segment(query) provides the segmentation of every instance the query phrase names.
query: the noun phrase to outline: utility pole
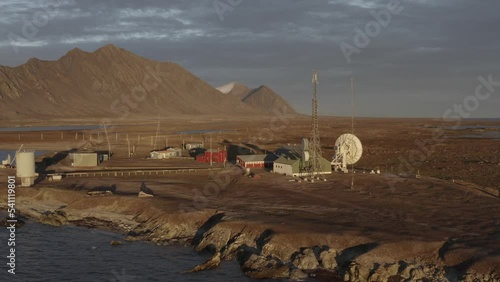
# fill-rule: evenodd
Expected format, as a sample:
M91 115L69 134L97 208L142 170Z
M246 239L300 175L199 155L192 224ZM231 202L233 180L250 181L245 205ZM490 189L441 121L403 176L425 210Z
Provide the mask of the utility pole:
M158 120L157 128L154 142L153 150L156 149L156 145L159 132L160 126L160 120Z
M351 105L352 109L351 122L351 132L354 136L354 92L355 94L354 85L354 76L352 76L351 79Z
M127 140L128 148L128 157L130 158L131 157L130 146L130 140Z
M352 109L351 118L351 132L354 136L354 97L355 93L354 84L354 76L352 76L351 79L351 111ZM351 189L354 189L354 167L353 169L354 164L351 164Z
M111 160L111 148L109 138L107 131L107 127L104 121L103 123L105 132L108 145L108 153L109 155L108 160Z
M212 135L210 132L210 155L209 153L210 157L210 166L212 166L213 158L212 143Z

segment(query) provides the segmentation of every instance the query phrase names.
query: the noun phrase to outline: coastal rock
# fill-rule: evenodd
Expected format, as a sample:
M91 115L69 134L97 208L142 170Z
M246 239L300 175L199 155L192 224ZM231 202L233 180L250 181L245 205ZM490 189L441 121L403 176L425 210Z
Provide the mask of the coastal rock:
M491 273L481 274L477 273L472 276L476 278L475 279L474 281L480 281L495 282L500 281L500 275L492 272Z
M409 280L412 281L420 281L424 279L425 278L425 274L422 268L412 268L410 271L410 275Z
M248 258L243 264L241 268L244 273L248 276L257 279L272 279L289 278L290 274L289 266L284 264L279 259L268 256L265 257L257 254L251 254Z
M397 276L400 267L398 263L393 263L382 266L372 270L368 277L367 281L372 282L378 282L387 281L391 278L389 277L393 277Z
M180 215L175 214L149 218L154 213L141 215L140 217L136 218L136 221L140 222L137 226L133 227L128 233L127 239L132 241L143 240L151 241L157 244L167 245L173 242L184 244L191 243L199 227L200 223L205 221L207 217L207 213L199 213L184 213Z
M405 280L414 281L419 281L425 278L426 276L423 267L418 265L419 264L407 264L406 262L400 261L399 263L400 267L399 268L398 275L402 276Z
M0 226L4 227L8 227L11 226L12 223L7 221L11 219L9 218L5 218L0 221ZM17 228L21 227L25 225L25 221L24 221L20 219L16 219L16 222L14 224L16 228Z
M299 269L294 269L290 271L290 277L288 278L295 280L303 280L309 277L308 276L308 275L301 270Z
M220 252L216 252L212 258L201 264L196 266L190 270L186 271L186 272L190 273L193 272L197 272L205 270L207 270L215 268L219 266L221 261L221 254Z
M318 268L319 264L315 254L313 250L308 248L304 250L300 253L295 255L295 257L292 262L298 269L305 270L312 270Z
M253 246L252 239L251 239L244 233L238 233L232 237L227 243L225 247L221 250L222 254L222 258L225 260L232 260L236 259L238 252L243 252L244 247Z
M336 250L332 249L327 249L329 250L322 251L320 254L321 267L327 269L333 270L337 268L337 262L336 257L338 256L338 252Z
M414 263L409 263L402 261L395 263L387 264L383 266L377 267L371 270L367 281L371 282L394 281L437 281L446 281L448 280L443 272L437 269L436 267L426 266L422 264L413 262ZM365 272L362 269L360 272L361 273Z
M227 229L220 229L216 230L211 230L205 233L202 238L200 242L195 246L194 251L200 252L204 250L213 251L219 251L223 249L227 244L231 236L231 231Z
M357 282L361 281L361 277L359 271L359 264L358 264L355 262L351 262L351 263L346 271L344 275L344 281L348 281Z
M48 211L40 215L41 216L37 219L40 223L54 226L61 226L67 224L67 218L66 213L62 210L57 210L53 212L49 211Z
M103 228L109 230L123 230L119 228L119 224L118 224L114 221L101 219L93 216L89 216L89 217L78 218L68 217L67 219L68 223L75 224L73 225L80 226L90 228Z

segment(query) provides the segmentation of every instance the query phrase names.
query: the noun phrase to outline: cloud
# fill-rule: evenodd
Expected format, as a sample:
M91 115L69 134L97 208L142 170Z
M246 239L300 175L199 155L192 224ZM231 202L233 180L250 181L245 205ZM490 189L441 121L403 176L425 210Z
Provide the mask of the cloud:
M348 63L339 47L340 42L353 42L357 27L363 30L366 24L374 20L373 13L385 9L391 0L295 0L245 0L225 11L222 22L213 5L213 1L162 1L158 0L138 1L127 0L97 1L46 0L41 2L24 0L5 0L0 3L0 65L19 65L34 55L43 59L57 59L75 46L90 52L105 44L112 43L150 59L178 62L216 87L231 81L240 81L253 88L266 83L287 99L302 112L308 112L310 107L310 72L314 68L320 71L320 111L325 114L349 115L349 76L356 74L359 114L380 116L389 115L439 116L448 108L474 91L477 76L492 73L500 77L499 55L500 38L498 34L500 2L495 0L476 1L460 0L431 1L427 0L400 1L404 9L400 14L392 16L390 24L372 39L368 47L352 57L352 62ZM22 34L27 21L33 23L33 15L47 13L47 24L36 27L38 31L32 36L27 37ZM477 117L498 116L498 99L483 106L475 113ZM19 52L15 53L8 37L11 32L22 37L14 43Z
M16 41L4 41L0 42L0 47L40 47L49 45L49 42L45 40L27 41L29 40L20 40Z

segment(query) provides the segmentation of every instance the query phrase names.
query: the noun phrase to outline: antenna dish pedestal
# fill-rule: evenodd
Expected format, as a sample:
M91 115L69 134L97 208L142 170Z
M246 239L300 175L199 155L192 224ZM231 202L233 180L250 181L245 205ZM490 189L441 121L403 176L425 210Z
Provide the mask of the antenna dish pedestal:
M362 155L362 145L360 140L355 135L347 133L342 135L336 140L335 145L335 154L331 163L335 171L342 171L346 174L348 171L346 166L354 164L358 162Z

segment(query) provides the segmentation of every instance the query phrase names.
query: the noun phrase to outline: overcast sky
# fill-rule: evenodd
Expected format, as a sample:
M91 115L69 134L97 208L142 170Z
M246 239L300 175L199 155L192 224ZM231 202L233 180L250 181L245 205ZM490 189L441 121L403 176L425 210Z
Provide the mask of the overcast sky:
M392 0L309 0L297 1L275 0L139 1L125 0L104 1L64 0L37 1L25 0L0 0L0 65L17 66L32 57L53 61L75 47L89 51L111 43L150 59L177 62L213 86L219 86L235 80L254 88L264 84L270 86L291 103L299 112L310 113L311 95L311 71L314 67L319 73L320 114L337 115L350 115L350 75L355 74L356 102L356 114L363 116L393 116L440 117L455 104L469 103L467 112L473 118L500 117L500 86L487 98L480 99L474 98L479 76L488 77L491 73L493 81L500 81L500 0L425 0L401 1L399 6ZM382 15L376 24L374 13ZM359 38L368 38L369 42L355 39L357 33ZM358 35L368 27L368 35ZM347 60L345 53L352 52Z

